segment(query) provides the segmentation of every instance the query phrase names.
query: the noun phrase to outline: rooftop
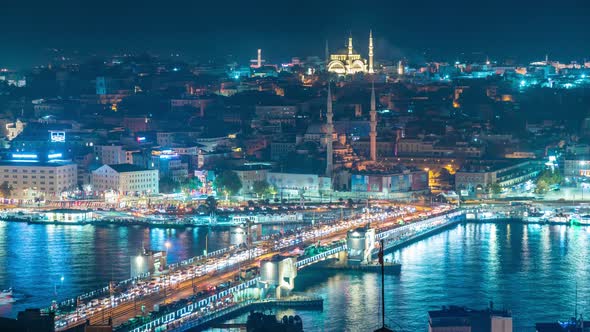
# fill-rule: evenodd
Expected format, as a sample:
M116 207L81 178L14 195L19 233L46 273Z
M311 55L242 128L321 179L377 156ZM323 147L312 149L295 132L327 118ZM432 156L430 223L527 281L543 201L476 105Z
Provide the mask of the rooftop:
M4 161L0 161L0 166L29 167L57 167L69 165L73 165L75 163L66 161L53 162L49 162L27 161L22 161L6 160L2 160Z
M114 170L119 173L132 172L144 171L149 170L136 165L130 164L114 164L112 165L107 165Z

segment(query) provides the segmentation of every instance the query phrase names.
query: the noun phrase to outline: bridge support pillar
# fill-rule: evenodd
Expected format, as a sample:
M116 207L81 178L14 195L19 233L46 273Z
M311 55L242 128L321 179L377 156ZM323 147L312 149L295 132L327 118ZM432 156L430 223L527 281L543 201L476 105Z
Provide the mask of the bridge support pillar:
M375 247L375 243L376 239L375 234L375 229L361 228L356 228L358 229L350 230L347 234L347 261L349 265L357 265L370 263L372 259L372 252Z
M284 295L288 295L294 287L294 281L297 275L296 258L278 255L274 255L271 259L262 261L260 268L260 287L266 291L266 294L274 290L274 298L279 299Z

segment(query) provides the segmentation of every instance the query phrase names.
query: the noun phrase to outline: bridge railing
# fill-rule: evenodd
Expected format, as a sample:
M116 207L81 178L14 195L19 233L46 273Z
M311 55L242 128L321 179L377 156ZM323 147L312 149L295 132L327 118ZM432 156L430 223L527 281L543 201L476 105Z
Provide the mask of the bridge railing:
M57 304L58 310L71 307L76 306L78 301L90 300L104 295L109 294L110 289L109 285L101 288L85 293L74 298L69 298L61 301ZM191 265L195 262L201 261L205 259L205 255L200 255L172 264L168 264L168 268L172 270L185 266ZM151 274L148 272L139 275L135 277L126 279L117 283L115 287L116 288L124 287L132 283L148 278ZM236 246L231 246L208 253L206 257L209 258L218 256L234 250ZM48 307L43 310L51 311L51 307Z
M130 327L123 325L116 329L118 331L125 331L138 332L151 331L159 326L169 323L175 320L188 315L208 306L209 304L214 303L228 295L236 293L240 291L251 287L258 284L259 278L255 278L210 296L169 312L163 313L159 315L150 321L139 326L134 327Z
M337 247L336 247L316 255L309 257L303 259L296 262L295 265L298 269L312 263L330 256L342 251L346 251L346 245L342 245Z
M379 240L386 238L393 234L407 231L414 228L420 224L424 225L436 222L439 222L452 219L465 213L462 211L455 211L441 215L428 218L421 221L415 222L402 226L393 228L389 230L378 233L375 237L378 241Z

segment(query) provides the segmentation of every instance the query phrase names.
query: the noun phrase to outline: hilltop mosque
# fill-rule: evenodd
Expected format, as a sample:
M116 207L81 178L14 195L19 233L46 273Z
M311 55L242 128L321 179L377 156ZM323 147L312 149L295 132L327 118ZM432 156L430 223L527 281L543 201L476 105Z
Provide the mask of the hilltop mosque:
M328 72L335 73L341 75L352 75L358 73L365 73L372 74L374 73L373 62L373 42L372 31L370 31L369 40L369 45L368 62L366 59L362 59L360 54L355 51L352 44L352 36L349 36L347 48L340 49L339 51L334 54L330 54L330 60L327 66Z

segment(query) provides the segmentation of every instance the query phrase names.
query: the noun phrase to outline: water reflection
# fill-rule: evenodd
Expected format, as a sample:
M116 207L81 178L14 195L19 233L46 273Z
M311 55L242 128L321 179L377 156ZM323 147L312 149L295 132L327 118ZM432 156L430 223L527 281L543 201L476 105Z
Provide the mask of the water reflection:
M226 247L230 244L230 235L227 229L188 228L176 229L151 228L138 226L123 227L119 226L103 226L99 227L88 225L83 226L29 225L25 223L8 223L0 220L0 288L13 287L20 300L10 306L0 306L0 316L14 316L18 310L22 310L26 307L43 307L49 305L53 299L66 299L105 286L111 280L123 280L130 276L130 256L138 255L142 247L166 251L165 243L169 241L168 261L172 263L202 254L207 240L209 252ZM256 229L252 232L253 240L262 234L274 232L272 228Z
M535 322L566 319L573 315L577 280L578 288L578 311L586 317L590 314L590 268L588 261L590 234L584 229L565 226L537 226L516 224L473 224L461 225L392 253L388 257L400 260L403 264L401 276L386 276L386 302L388 318L394 327L398 324L408 331L427 331L427 311L439 308L443 305L455 304L483 308L492 300L498 308L504 307L513 311L515 331L533 327ZM310 295L320 295L326 299L324 312L298 312L303 318L305 328L309 330L334 331L370 330L378 325L380 278L378 274L341 273L328 275L307 270L300 273L296 282L296 288ZM348 320L347 316L361 320Z

